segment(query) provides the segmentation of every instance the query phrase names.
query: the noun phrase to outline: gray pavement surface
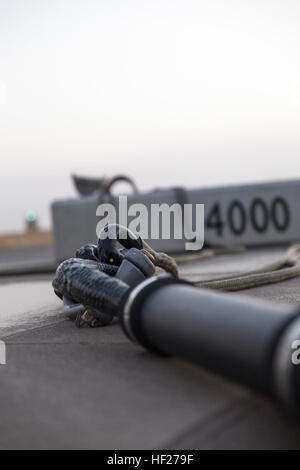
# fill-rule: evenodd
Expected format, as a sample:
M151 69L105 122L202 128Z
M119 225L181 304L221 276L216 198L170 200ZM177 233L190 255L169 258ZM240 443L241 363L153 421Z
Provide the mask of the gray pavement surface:
M154 356L129 342L116 322L112 325L96 329L77 329L72 321L63 318L61 304L51 291L51 276L38 276L0 278L1 309L0 314L0 338L5 340L7 348L7 365L0 365L0 449L37 449L89 449L130 449L134 448L205 449L235 448L290 449L300 448L300 420L288 414L273 402L249 390L175 358L165 358ZM256 250L240 255L222 255L217 259L205 260L182 266L182 274L186 276L230 272L264 264L277 258L283 250L274 248L261 252ZM300 279L294 279L283 283L247 290L242 293L282 303L298 303L300 299Z
M8 276L31 273L36 274L46 273L55 271L55 260L54 249L52 245L40 245L38 246L32 246L9 248L11 249L0 248L0 276L8 275Z

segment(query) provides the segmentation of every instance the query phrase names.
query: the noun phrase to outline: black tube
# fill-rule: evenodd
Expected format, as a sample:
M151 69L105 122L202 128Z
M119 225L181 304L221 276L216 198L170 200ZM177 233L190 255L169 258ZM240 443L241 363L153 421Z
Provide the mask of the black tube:
M300 338L300 322L299 309L276 305L235 294L216 293L209 290L199 289L169 277L146 280L133 290L122 309L121 319L124 330L131 338L149 349L172 355L178 356L264 392L279 395L281 399L290 405L295 405L300 395L299 385L300 367L292 365L292 341Z

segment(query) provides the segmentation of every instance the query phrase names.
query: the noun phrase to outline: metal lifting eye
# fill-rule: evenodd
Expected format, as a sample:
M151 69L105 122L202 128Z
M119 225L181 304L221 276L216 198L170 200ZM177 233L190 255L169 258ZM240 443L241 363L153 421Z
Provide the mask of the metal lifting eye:
M176 263L171 257L164 253L159 253L152 249L147 243L137 236L126 227L118 224L109 224L103 228L103 229L99 236L97 253L99 261L109 265L120 266L128 250L135 248L143 251L154 264L170 273L176 277L178 276L178 271Z
M118 224L110 224L105 226L100 235L98 241L98 257L101 262L106 263L111 265L120 266L124 258L126 251L132 248L136 248L140 250L143 248L143 241L139 238L128 229Z

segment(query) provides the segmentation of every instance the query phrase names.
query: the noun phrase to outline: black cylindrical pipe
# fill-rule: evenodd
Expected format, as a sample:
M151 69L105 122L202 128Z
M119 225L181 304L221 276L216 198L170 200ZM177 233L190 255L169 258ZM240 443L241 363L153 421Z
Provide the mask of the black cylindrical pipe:
M268 393L279 395L281 399L290 405L295 405L300 395L300 367L292 363L292 342L300 337L300 322L299 309L277 305L235 294L220 293L197 288L169 277L146 280L133 290L123 307L122 322L125 332L134 340L151 349L170 355L178 356L244 384Z

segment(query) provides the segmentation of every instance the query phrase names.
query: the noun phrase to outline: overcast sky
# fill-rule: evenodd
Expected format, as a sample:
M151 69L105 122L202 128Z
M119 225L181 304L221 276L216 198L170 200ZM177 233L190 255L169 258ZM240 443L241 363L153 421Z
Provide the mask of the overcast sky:
M0 0L0 155L1 161L0 184L0 232L21 227L24 210L31 208L37 211L44 226L48 223L47 204L55 198L73 194L69 176L71 172L94 175L126 173L134 177L141 189L161 185L177 185L196 186L300 177L300 0L228 0L224 1L210 0Z

